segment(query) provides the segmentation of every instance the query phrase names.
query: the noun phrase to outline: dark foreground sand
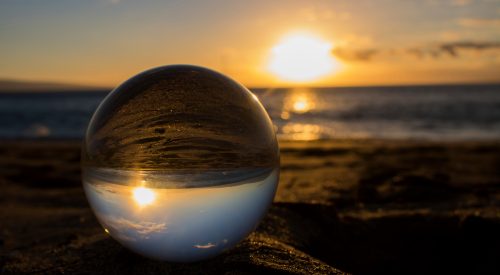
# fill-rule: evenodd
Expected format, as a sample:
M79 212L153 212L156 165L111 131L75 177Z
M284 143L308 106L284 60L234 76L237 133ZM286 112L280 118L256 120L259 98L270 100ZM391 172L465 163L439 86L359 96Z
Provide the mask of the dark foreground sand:
M212 260L194 264L172 264L152 261L128 252L103 232L89 209L80 184L79 142L46 142L2 142L0 146L0 271L5 274L34 273L150 274L173 273L251 274L256 273L300 274L371 273L419 274L426 273L487 273L500 274L500 143L440 143L400 141L360 141L282 142L282 171L280 185L274 204L256 232L234 249Z

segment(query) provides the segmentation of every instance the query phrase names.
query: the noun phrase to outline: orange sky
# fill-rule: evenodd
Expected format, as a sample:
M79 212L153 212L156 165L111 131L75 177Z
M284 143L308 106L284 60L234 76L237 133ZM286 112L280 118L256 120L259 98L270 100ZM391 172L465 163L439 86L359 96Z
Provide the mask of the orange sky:
M225 73L248 86L293 86L297 85L318 86L422 84L435 83L500 82L500 1L487 0L355 1L156 1L99 0L81 1L45 0L0 1L0 79L40 80L101 86L114 86L143 70L160 65L184 63L206 66ZM274 49L288 35L299 32L313 36L331 46L325 58L335 62L335 68L319 77L298 83L270 70ZM306 56L299 60L308 60Z

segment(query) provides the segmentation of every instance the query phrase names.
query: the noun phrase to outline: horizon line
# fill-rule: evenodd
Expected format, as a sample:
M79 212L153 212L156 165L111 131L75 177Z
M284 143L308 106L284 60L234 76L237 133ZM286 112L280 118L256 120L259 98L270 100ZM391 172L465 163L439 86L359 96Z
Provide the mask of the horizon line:
M81 91L112 90L121 85L121 83L115 86L98 86L75 83L39 80L25 80L9 78L0 78L0 92L30 92L30 88L32 92L47 92L53 89L62 92ZM440 82L418 83L406 83L370 84L348 85L318 85L312 84L308 85L301 83L294 84L272 85L267 86L261 85L243 85L250 90L259 90L266 89L270 90L287 89L310 89L333 88L360 88L377 87L381 88L400 87L411 87L420 86L424 87L429 86L477 86L500 85L500 81L472 81L470 82ZM2 84L22 85L19 87L10 88L8 87L2 87ZM55 86L53 87L43 87L45 86ZM32 87L28 87L27 85L32 85ZM27 87L21 87L25 85Z

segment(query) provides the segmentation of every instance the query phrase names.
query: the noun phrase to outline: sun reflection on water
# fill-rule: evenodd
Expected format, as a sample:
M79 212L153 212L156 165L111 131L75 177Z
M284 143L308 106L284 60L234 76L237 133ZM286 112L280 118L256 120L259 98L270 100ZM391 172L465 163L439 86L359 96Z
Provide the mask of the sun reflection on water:
M293 141L294 140L301 140L305 141L316 140L320 138L321 130L320 125L310 124L288 123L283 128L283 133L287 136L291 137Z
M317 100L315 94L308 89L296 89L284 99L284 103L283 110L285 112L292 112L298 114L302 114L314 110L317 106Z
M319 102L315 94L308 89L303 88L301 89L295 89L285 97L280 118L287 121L293 115L299 116L306 113L311 112L318 108ZM281 132L287 137L293 140L315 140L321 138L321 128L319 125L308 123L307 124L301 123L291 123L291 122L284 125Z

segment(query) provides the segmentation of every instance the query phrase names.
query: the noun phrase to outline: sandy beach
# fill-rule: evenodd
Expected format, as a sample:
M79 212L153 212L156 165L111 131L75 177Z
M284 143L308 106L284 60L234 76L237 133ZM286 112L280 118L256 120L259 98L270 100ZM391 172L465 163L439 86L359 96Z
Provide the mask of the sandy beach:
M98 224L89 207L83 192L80 177L80 143L76 141L3 141L0 147L0 270L5 274L34 273L150 274L167 273L249 274L254 273L293 274L389 273L398 274L439 273L500 273L500 207L500 142L438 142L371 140L337 140L308 142L281 141L281 174L279 188L273 204L259 228L234 249L214 259L194 264L172 264L152 261L127 251L109 237Z

